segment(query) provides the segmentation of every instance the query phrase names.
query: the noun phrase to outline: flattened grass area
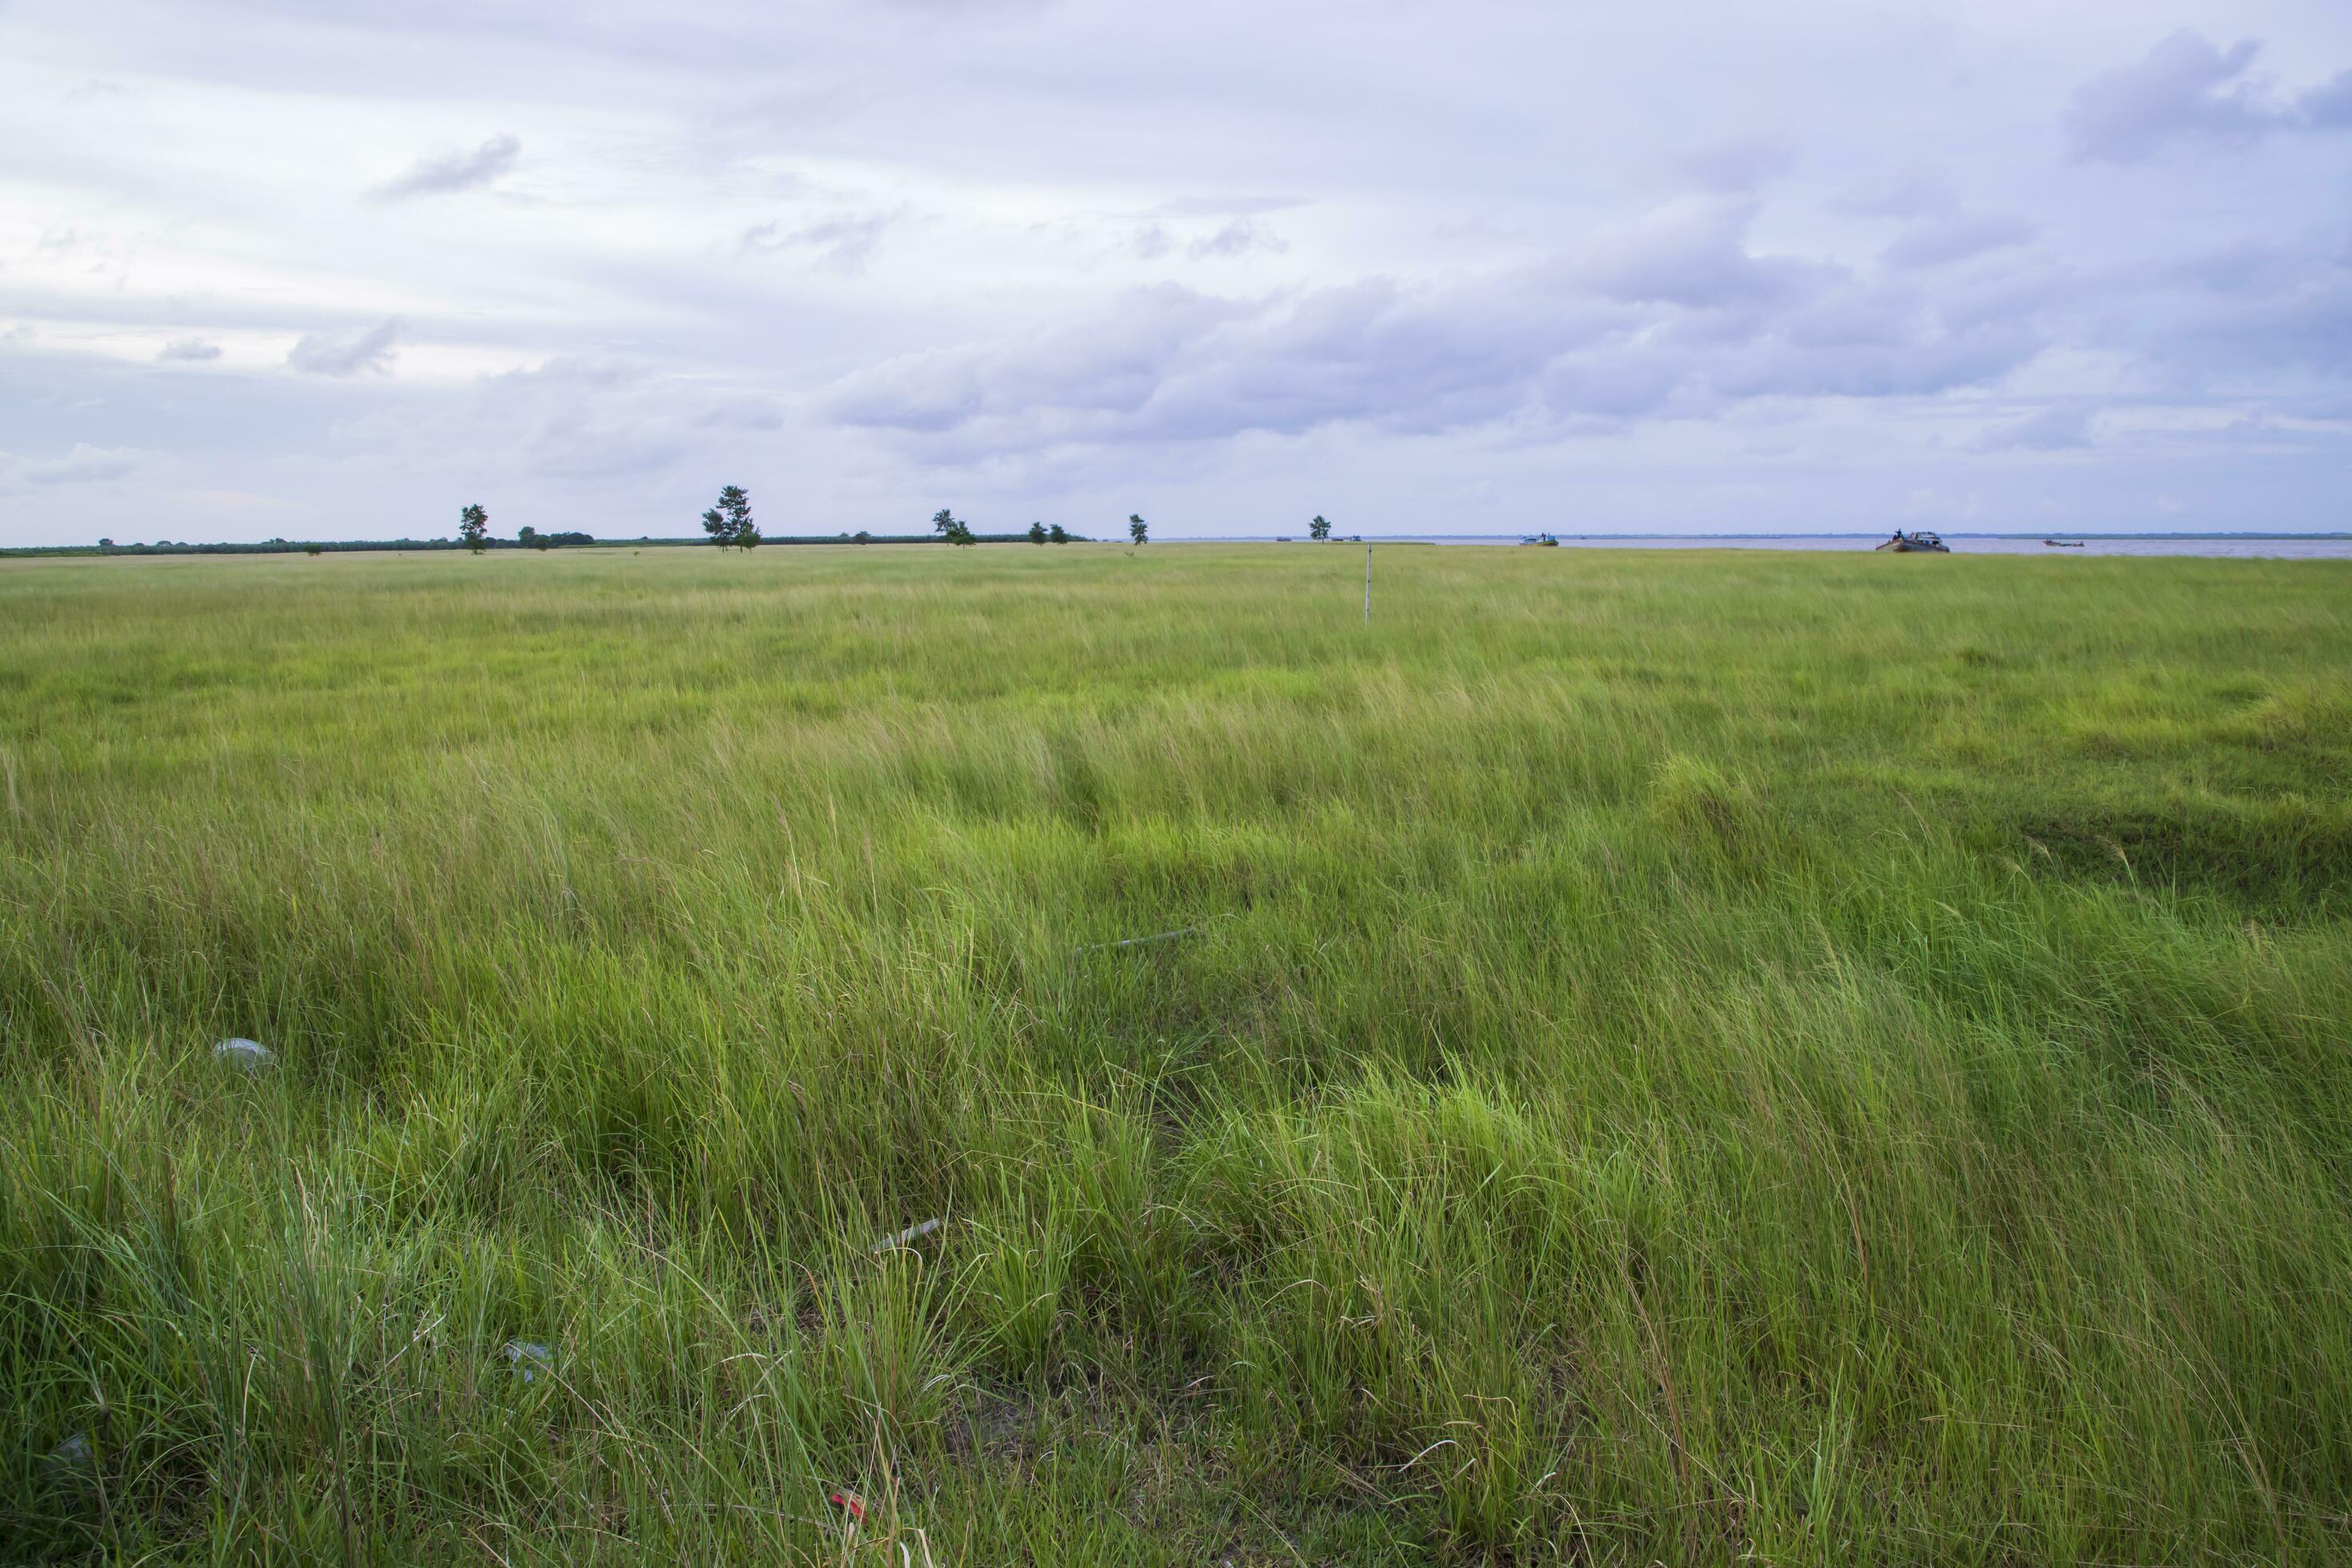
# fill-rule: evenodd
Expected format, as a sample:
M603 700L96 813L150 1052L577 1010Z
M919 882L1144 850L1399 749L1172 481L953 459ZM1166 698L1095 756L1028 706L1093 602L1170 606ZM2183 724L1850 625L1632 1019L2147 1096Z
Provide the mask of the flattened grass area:
M1388 548L1368 630L1354 549L1150 546L20 563L0 576L0 1559L1071 1563L2320 1561L2352 1549L2352 571L2338 563ZM251 1077L210 1055L234 1034L279 1053ZM862 1494L870 1517L846 1534L830 1489ZM937 1216L937 1233L876 1253L874 1240Z

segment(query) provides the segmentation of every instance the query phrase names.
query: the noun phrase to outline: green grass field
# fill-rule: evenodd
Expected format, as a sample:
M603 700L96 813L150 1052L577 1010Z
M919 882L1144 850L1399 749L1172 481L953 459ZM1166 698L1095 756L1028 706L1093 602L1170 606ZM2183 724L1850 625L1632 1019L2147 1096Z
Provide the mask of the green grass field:
M6 563L0 590L0 1561L1401 1563L2344 1561L2352 1538L2352 564L1388 548L1368 630L1351 549L1153 547L784 550ZM253 1076L212 1058L227 1035L280 1054ZM847 1534L829 1489L869 1503Z

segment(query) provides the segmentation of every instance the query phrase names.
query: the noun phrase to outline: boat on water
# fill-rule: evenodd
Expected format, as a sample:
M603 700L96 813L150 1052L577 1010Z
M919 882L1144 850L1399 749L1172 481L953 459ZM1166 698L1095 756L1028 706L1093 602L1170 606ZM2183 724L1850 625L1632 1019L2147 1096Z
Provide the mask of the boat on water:
M2084 548L2084 541L2066 541L2046 538L2043 542L2046 547L2060 548Z
M1525 545L1549 547L1558 547L1559 542L1557 538L1548 533L1523 538L1521 542Z
M1907 533L1898 530L1888 541L1880 543L1874 548L1881 552L1949 552L1948 547L1943 543L1935 532L1925 531L1918 531Z

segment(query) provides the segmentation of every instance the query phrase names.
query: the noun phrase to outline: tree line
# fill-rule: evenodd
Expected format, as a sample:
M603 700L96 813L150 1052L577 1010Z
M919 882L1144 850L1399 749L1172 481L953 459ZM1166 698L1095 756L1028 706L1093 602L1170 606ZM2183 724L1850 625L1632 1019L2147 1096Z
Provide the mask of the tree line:
M299 542L277 538L259 543L117 543L110 537L98 540L99 552L116 553L252 553L465 549L478 555L494 548L547 549L596 545L599 542L583 531L541 532L530 524L520 528L512 542L491 537L489 512L476 501L461 507L457 539ZM930 534L877 536L865 530L828 536L796 536L772 542L762 534L754 518L749 495L741 486L727 485L700 520L707 542L720 547L748 551L764 542L911 542L927 538L959 546L1024 540L1037 545L1087 542L1087 536L1068 531L1063 525L1033 521L1024 533L981 535L946 507L932 516ZM1149 542L1149 522L1139 514L1130 514L1126 522L1132 545ZM53 546L0 551L4 554L81 553L87 546ZM1329 540L1333 524L1318 513L1309 523L1310 539ZM606 544L677 542L647 536L635 541L605 541Z

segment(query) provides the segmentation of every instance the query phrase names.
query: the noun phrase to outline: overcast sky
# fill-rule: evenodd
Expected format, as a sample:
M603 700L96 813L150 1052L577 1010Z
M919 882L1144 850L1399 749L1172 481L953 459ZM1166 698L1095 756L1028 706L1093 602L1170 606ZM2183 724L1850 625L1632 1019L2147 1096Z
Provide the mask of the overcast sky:
M745 484L766 531L920 531L940 505L991 531L1045 520L1104 537L1139 510L1160 535L1296 533L1318 510L1351 532L2330 529L2352 527L2352 14L2345 0L1769 0L1626 5L1530 1L649 0L0 0L0 543L446 535L475 500L505 536L522 524L624 536L690 534L720 484Z

